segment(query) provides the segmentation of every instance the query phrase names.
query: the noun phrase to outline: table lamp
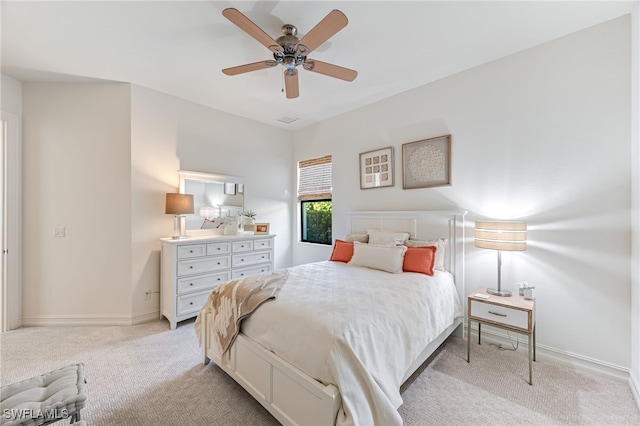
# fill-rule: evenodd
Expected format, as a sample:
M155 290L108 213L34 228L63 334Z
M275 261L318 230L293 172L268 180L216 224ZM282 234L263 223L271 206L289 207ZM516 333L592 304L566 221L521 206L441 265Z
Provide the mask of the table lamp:
M174 214L174 232L172 238L175 239L186 239L188 236L180 231L185 228L181 227L181 222L185 214L194 214L194 202L192 194L170 193L166 193L166 203L165 214Z
M525 222L513 221L475 221L475 240L474 245L481 248L497 250L498 258L498 275L497 288L491 288L487 289L487 293L500 296L511 296L511 291L501 289L501 251L521 251L526 250L527 227Z

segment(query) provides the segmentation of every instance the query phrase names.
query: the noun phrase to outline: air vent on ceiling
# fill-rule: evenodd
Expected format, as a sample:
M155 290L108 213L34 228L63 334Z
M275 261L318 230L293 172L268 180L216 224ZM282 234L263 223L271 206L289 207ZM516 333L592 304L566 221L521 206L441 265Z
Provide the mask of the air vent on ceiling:
M298 118L294 117L284 116L280 116L282 117L277 117L276 120L287 124L290 124L298 120Z

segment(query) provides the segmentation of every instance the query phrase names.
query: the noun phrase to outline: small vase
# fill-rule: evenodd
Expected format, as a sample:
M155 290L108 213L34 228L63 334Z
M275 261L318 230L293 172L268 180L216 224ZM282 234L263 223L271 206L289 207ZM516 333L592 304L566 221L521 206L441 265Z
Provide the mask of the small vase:
M244 232L245 231L255 232L255 222L253 218L249 217L245 217L243 223Z

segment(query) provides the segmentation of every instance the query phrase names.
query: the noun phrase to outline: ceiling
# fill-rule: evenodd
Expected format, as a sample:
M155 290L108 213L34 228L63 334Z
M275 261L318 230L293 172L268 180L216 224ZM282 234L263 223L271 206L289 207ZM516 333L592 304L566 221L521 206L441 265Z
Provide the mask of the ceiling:
M298 129L444 77L632 12L632 1L411 1L136 1L41 1L12 1L2 0L2 72L21 81L109 81L128 82L277 127ZM283 23L296 25L300 38L333 9L339 9L349 18L349 24L310 55L314 59L357 70L359 76L351 83L299 69L300 97L287 100L282 90L282 69L278 67L230 77L220 71L224 68L271 59L271 52L221 15L222 9L235 7L275 39L280 36ZM298 120L288 125L276 120L281 117L292 117Z

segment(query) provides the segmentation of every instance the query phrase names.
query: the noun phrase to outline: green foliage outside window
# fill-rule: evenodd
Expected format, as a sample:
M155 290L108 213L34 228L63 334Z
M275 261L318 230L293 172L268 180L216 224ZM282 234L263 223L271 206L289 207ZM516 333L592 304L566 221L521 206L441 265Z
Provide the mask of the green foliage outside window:
M302 224L302 241L330 245L332 244L332 234L331 230L332 224L332 203L329 199L324 201L302 201L302 213L303 217Z

